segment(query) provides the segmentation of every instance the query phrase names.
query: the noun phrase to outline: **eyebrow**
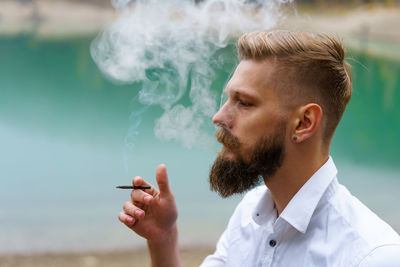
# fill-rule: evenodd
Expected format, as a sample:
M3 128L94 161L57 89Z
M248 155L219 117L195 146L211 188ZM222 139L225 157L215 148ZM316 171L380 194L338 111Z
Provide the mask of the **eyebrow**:
M253 94L246 92L249 90L237 88L238 89L231 89L225 88L223 91L224 94L228 94L228 92L229 91L230 91L229 94L230 93L236 96L241 96L250 99L255 100L255 101L259 99L261 97L257 95L259 94Z

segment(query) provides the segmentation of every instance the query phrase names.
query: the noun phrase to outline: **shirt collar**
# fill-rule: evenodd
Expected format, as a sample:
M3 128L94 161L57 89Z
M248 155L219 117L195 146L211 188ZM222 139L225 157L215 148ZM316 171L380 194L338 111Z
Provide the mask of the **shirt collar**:
M328 160L317 172L315 172L311 177L300 189L291 200L283 211L280 217L286 221L303 234L306 232L308 226L312 216L319 202L327 188L337 174L337 170L332 158L330 156Z
M309 179L300 189L290 201L280 216L280 217L300 232L305 233L306 231L312 216L321 198L329 185L336 176L337 170L332 158L329 157L328 161L309 178ZM276 218L276 211L274 207L274 203L270 191L268 189L258 203L253 213L253 219L257 224L261 224L272 219Z
M275 207L274 201L271 194L269 190L267 188L261 198L258 202L254 210L252 215L253 219L257 224L261 225L270 221L272 223L276 220L277 214ZM261 187L261 188L265 188L265 185Z

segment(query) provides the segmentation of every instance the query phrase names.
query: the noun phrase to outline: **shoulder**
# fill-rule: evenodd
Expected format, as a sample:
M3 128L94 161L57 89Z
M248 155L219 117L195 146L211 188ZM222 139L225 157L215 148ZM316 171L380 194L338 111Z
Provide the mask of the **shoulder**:
M230 219L227 227L220 238L217 244L216 250L213 255L208 256L205 260L201 266L219 266L226 263L228 259L228 255L231 248L236 244L240 243L239 245L243 250L243 242L242 235L247 231L253 229L257 227L252 219L252 215L254 208L260 200L266 191L266 185L254 188L245 195L237 206L235 210Z
M396 267L400 266L400 244L390 244L386 245L380 246L372 250L361 262L357 267Z
M400 244L400 237L393 229L393 228L367 207L357 198L350 193L345 186L340 185L337 194L330 201L330 202L334 209L349 228L367 244L371 247L376 247L388 244Z
M384 221L349 192L344 186L340 185L335 195L329 201L329 212L331 220L329 224L340 230L335 236L335 239L341 240L342 248L353 255L352 265L361 267L372 266L370 267L379 266L400 266L399 262L400 252L400 237L392 227ZM371 264L369 262L381 262L386 264ZM398 265L386 265L391 262L396 262ZM389 260L384 261L385 257Z

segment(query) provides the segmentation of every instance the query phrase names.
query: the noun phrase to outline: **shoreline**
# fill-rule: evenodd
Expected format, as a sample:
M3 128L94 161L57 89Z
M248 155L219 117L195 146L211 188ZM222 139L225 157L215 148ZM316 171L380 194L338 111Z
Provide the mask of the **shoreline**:
M76 36L95 35L99 32L117 17L117 12L110 6L97 5L92 3L63 1L58 1L38 0L25 3L9 0L0 1L0 36L14 36L22 34L30 34L42 38L62 39Z
M36 35L43 38L69 37L77 35L97 34L106 26L115 20L120 15L111 5L97 4L90 2L60 1L38 0L24 3L23 1L3 0L0 4L0 36L17 35L26 33ZM325 32L331 34L339 34L343 36L351 36L359 38L367 38L389 42L400 42L400 34L397 27L400 23L400 7L392 7L380 5L362 5L354 7L328 8L315 8L293 5L288 8L283 7L282 11L283 17L278 23L277 28Z
M392 60L400 61L400 33L397 27L400 23L400 8L376 6L361 6L346 10L340 9L336 11L326 12L316 9L301 11L297 14L290 15L280 22L278 26L284 29L299 30L329 34L341 38L348 49L374 56L383 57Z
M342 38L347 46L351 49L373 55L396 60L400 60L400 33L397 27L400 23L400 7L394 6L390 7L376 4L351 7L324 8L318 7L298 6L294 5L283 11L284 17L278 23L275 28L327 33ZM38 0L27 3L5 0L0 3L0 37L11 37L26 34L41 39L65 39L86 36L95 36L120 15L110 4L95 4L91 2L60 1Z
M126 250L109 250L99 251L77 252L60 252L54 253L50 252L15 254L0 254L0 267L8 267L15 266L28 267L32 266L51 267L55 266L60 267L111 267L127 267L125 266L137 267L150 266L150 257L146 248L136 248L138 249ZM212 253L215 248L210 246L185 246L180 248L183 266L199 266L206 256Z

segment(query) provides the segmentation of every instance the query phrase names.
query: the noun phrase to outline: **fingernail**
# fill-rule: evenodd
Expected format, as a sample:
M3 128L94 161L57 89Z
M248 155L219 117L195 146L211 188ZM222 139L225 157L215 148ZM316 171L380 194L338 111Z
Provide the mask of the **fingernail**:
M149 204L150 204L153 198L150 196L145 196L144 199L144 201L148 203Z
M135 213L137 216L142 216L143 215L143 211L141 210L136 210Z
M135 220L133 217L129 217L128 219L127 217L128 223L132 224L136 221Z

